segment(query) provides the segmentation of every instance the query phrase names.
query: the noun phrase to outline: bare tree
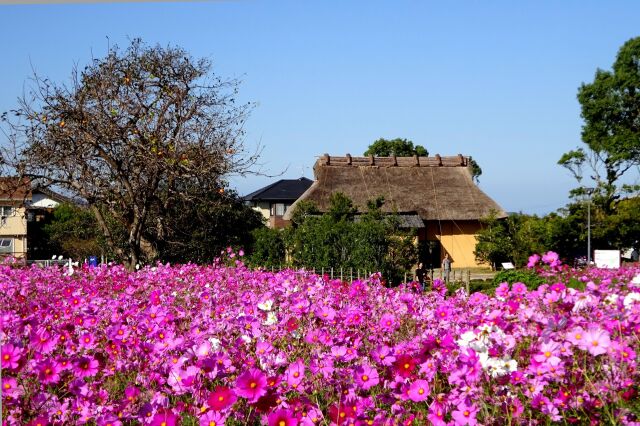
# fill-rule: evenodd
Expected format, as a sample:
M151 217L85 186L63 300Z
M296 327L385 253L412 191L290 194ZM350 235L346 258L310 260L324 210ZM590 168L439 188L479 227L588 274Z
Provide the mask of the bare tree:
M3 115L9 143L3 148L3 160L19 175L41 183L58 186L86 200L95 215L109 246L131 269L143 257L152 258L154 254L153 240L167 232L165 214L174 203L184 202L189 193L181 190L185 185L224 190L226 175L248 173L257 158L257 152L248 156L243 145L243 125L252 105L236 103L239 81L219 78L212 73L210 60L194 60L184 50L174 47L148 46L136 38L125 51L113 46L104 58L95 59L83 69L73 68L70 84L56 84L35 74L32 89L20 98L17 109ZM118 244L108 220L115 220L126 232L124 244Z

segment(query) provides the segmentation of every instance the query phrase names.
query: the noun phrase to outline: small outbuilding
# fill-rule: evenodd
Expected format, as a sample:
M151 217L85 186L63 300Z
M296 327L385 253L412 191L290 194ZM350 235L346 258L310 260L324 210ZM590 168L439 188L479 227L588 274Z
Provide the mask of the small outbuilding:
M350 198L359 211L365 211L367 201L382 196L385 200L382 210L390 214L394 213L400 216L401 222L417 229L417 237L421 253L421 261L431 267L438 268L446 252L453 259L453 268L466 268L483 266L476 261L474 254L477 233L482 227L480 220L493 213L499 218L507 216L504 210L477 186L472 178L469 158L462 155L443 157L439 155L432 157L353 157L349 155L337 157L326 154L314 164L315 181L287 211L282 219L288 220L295 204L301 200L311 201L323 212L328 209L331 194L341 192Z

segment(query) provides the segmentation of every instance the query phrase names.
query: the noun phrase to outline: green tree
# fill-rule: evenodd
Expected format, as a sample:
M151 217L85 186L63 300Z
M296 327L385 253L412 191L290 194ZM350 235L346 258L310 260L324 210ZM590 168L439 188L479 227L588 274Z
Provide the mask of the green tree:
M428 152L427 149L420 145L414 146L413 142L407 139L397 138L389 140L389 139L380 138L370 145L364 153L365 156L373 155L376 156L388 157L394 155L401 157L404 156L412 156L416 155L421 156L428 156Z
M263 226L252 231L253 241L249 253L248 262L251 266L267 268L279 267L285 264L285 247L283 235L283 231L279 229L274 229Z
M562 156L558 163L568 169L580 183L583 178L586 167L597 191L594 200L600 204L606 213L611 213L622 189L637 191L637 186L623 188L619 183L620 178L629 170L640 164L640 79L640 36L627 41L619 50L612 71L598 69L592 83L583 83L578 92L578 99L581 105L581 115L584 120L582 131L582 140L586 146L569 151ZM578 196L584 193L583 187L572 191L572 196Z
M51 220L43 228L49 250L52 253L75 259L85 259L92 255L100 256L101 255L109 256L105 242L101 237L100 229L92 212L86 208L67 203L61 203L53 212Z
M264 226L261 214L243 203L235 192L227 190L222 191L199 186L181 186L183 194L181 201L172 204L158 216L154 210L150 214L150 220L163 219L163 232L154 234L158 259L166 262L181 263L191 262L202 263L211 262L225 248L231 246L238 249L251 246L253 231Z
M518 267L524 266L527 262L530 255L534 253L540 253L548 250L549 232L545 218L538 218L537 216L517 213L500 220L493 214L483 219L483 229L478 233L475 254L477 260L489 263L494 269L503 262L511 262Z
M337 193L332 195L328 211L323 214L302 214L303 211L316 211L313 206L299 203L292 215L297 219L295 225L284 231L285 245L294 266L319 269L337 268L372 271L380 271L388 282L397 283L404 272L414 264L417 258L417 249L413 243L414 235L399 228L398 221L393 215L384 215L380 209L385 201L381 198L369 201L365 212L358 214L351 200L342 193Z

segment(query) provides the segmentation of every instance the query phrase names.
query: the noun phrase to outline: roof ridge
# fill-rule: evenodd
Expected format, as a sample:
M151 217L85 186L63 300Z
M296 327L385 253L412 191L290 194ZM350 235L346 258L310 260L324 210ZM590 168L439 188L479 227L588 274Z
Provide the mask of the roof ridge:
M353 157L349 153L344 156L332 156L327 153L317 159L316 164L322 166L377 166L400 167L468 167L470 163L470 156L463 156L461 153L454 156L441 156L439 153L434 156L373 156L375 155Z

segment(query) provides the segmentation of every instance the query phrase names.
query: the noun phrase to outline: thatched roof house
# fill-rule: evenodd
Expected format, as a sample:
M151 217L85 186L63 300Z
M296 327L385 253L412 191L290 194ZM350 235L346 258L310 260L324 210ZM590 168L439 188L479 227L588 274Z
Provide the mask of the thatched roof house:
M454 267L478 266L473 253L475 246L475 234L480 227L479 220L494 211L498 217L506 217L504 210L474 183L470 171L469 158L461 155L446 157L439 156L431 157L353 157L349 156L335 157L326 154L314 164L315 181L307 191L303 193L297 201L306 200L314 202L321 211L327 211L331 193L341 192L351 198L360 211L364 211L367 201L382 196L385 200L382 211L410 216L419 216L425 227L418 232L419 241L427 243L436 257L444 256L445 251L454 259ZM439 259L425 259L424 262L439 266Z

